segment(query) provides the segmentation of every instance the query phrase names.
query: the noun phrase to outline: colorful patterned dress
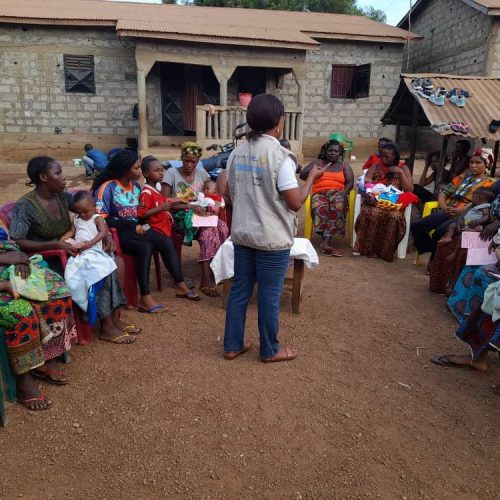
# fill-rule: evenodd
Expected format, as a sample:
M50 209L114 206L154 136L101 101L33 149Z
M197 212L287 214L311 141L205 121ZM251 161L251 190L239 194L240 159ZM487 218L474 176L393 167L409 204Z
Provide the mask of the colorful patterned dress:
M4 333L7 350L12 370L17 376L40 366L46 361L59 357L71 348L72 343L76 342L77 334L72 311L72 301L70 293L61 276L48 268L42 266L45 273L45 278L49 298L48 302L37 302L22 298L15 299L9 293L0 293L0 327ZM0 242L0 254L12 251L20 251L18 246L4 237ZM0 281L8 280L7 266L0 266Z

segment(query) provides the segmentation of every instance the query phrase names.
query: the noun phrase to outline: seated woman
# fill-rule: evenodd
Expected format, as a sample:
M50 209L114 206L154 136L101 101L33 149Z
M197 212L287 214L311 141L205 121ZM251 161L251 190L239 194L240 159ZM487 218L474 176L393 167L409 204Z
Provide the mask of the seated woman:
M15 266L15 273L26 279L30 273L30 262L28 256L20 250L19 246L9 240L6 228L0 228L0 327L4 333L7 351L12 371L16 377L18 401L31 411L46 410L53 404L47 397L41 394L34 378L38 378L48 383L56 385L64 385L68 383L68 378L58 367L56 359L70 350L72 342L76 342L77 335L72 310L72 301L70 292L60 275L47 268L43 268L49 298L47 302L32 301L15 295L9 277L8 266ZM39 268L40 264L32 264Z
M378 139L378 143L377 152L372 154L363 165L362 170L367 170L372 166L376 164L380 163L381 154L382 150L385 145L386 144L391 142L391 140L387 138L383 137Z
M317 159L309 163L300 174L301 179L306 180L315 164L325 168L324 175L314 181L311 194L311 213L313 220L313 228L315 233L320 235L322 239L321 248L323 254L329 256L342 257L343 253L333 247L334 237L341 237L345 235L345 222L348 205L349 192L353 188L354 176L350 164L342 160L343 154L342 145L337 141L331 140L323 145Z
M397 247L404 236L406 231L406 222L403 212L399 210L391 211L375 207L376 200L372 195L366 194L360 214L355 223L357 238L353 253L370 257L378 257L390 262L394 260ZM404 192L410 192L414 189L410 171L406 165L400 165L400 156L399 147L394 143L386 143L382 150L380 163L374 164L367 172L365 178L365 185L374 183L387 185L391 185Z
M69 211L72 201L72 195L65 191L66 181L60 162L48 157L36 157L29 161L27 171L30 182L36 188L19 199L13 211L10 226L10 235L24 252L33 253L61 248L71 255L75 255L79 252L73 245L60 239L72 229ZM141 330L123 322L119 318L119 308L126 303L123 291L118 281L117 274L113 273L105 279L103 288L98 293L96 297L98 312L101 323L100 339L117 343L129 344L135 341L135 337L128 333L139 333ZM60 274L64 274L60 262L49 258L47 261L52 269ZM103 241L103 249L107 251L112 249L109 233Z
M435 151L428 154L425 161L425 165L418 184L414 184L414 193L419 199L421 206L428 202L435 201L437 197L433 192L425 187L430 186L435 182L436 174L439 165L440 155L440 151Z
M156 233L143 227L139 222L138 215L141 188L138 181L141 177L141 166L139 158L136 152L124 149L115 154L111 159L106 169L95 180L92 186L92 190L99 212L105 219L109 228L116 228L122 249L126 254L132 254L135 258L135 269L140 292L139 311L145 313L160 313L165 312L165 307L157 302L151 294L149 282L151 262L154 251L163 252L164 241L156 237Z
M209 179L208 173L201 167L196 167L202 154L202 149L198 144L187 141L182 146L181 153L182 167L168 169L165 173L162 185L162 195L167 198L172 197L182 198L183 193L190 192L197 196L203 189L204 182ZM201 267L200 291L211 298L219 295L209 264L222 244L229 237L229 231L226 223L219 219L217 227L208 227L200 228L197 234L200 250L198 261ZM196 204L180 201L172 206L172 212L182 211L189 209L199 215L205 215L207 210Z
M481 308L490 309L483 306L486 290L490 284L499 283L500 275L500 236L495 236L492 243L491 249L495 251L498 260L496 264L484 266L465 266L448 301L450 309L460 323L455 335L469 346L470 354L464 355L455 355L451 354L434 356L431 360L435 364L452 367L469 367L483 372L488 369L487 357L490 347L500 352L500 325L497 319L491 316L495 309L484 312ZM500 394L500 388L497 387L497 393Z
M439 240L443 237L447 230L449 225L453 223L456 217L462 214L471 202L474 191L481 187L490 187L494 181L486 175L487 163L486 159L481 156L481 151L476 151L470 160L469 164L470 174L463 174L454 178L450 184L441 190L438 196L438 202L441 210L426 217L416 222L411 225L411 231L417 251L420 255L431 251L431 258L429 264L433 261ZM431 237L429 232L434 230Z

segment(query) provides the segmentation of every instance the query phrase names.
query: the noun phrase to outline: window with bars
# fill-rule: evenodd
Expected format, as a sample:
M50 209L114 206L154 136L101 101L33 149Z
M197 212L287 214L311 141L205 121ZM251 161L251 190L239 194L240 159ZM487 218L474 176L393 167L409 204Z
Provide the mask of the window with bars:
M330 96L333 98L350 98L354 99L367 97L369 96L371 64L366 64L362 65L332 65L331 89Z
M65 86L66 92L73 93L88 93L95 94L94 66L94 56L85 56L63 55L64 64Z

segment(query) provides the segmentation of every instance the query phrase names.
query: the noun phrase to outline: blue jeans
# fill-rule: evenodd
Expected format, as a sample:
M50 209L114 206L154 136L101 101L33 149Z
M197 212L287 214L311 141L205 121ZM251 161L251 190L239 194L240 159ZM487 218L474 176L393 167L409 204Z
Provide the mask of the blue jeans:
M246 314L248 305L255 283L258 285L258 323L260 338L260 352L261 358L269 358L273 356L279 351L280 347L278 340L280 303L283 286L289 262L290 250L272 251L259 250L239 245L234 245L234 277L227 307L224 343L224 352L236 352L243 349Z

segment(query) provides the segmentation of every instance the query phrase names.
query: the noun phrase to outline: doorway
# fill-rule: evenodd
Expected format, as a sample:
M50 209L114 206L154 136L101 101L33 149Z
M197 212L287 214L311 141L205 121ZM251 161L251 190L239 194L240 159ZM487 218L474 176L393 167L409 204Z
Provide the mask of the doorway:
M162 106L162 123L163 135L176 136L196 136L196 106L204 104L219 105L219 84L210 66L191 65L176 63L162 63L160 67Z

